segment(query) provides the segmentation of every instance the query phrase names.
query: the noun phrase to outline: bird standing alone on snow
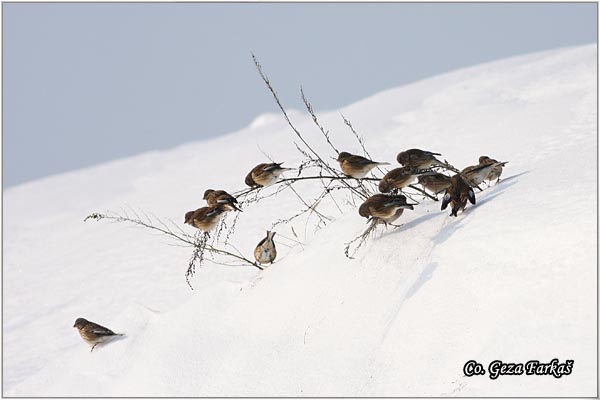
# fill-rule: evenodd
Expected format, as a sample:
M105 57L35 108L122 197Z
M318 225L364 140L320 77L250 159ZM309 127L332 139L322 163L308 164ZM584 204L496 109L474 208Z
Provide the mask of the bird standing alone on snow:
M379 165L390 165L386 162L376 162L368 159L364 157L358 155L354 155L347 152L340 152L337 159L339 163L342 170L345 175L357 179L363 179L371 170Z
M275 260L277 253L273 239L276 232L267 231L267 236L259 242L255 249L254 254L256 261L262 264L271 263Z
M82 338L88 345L92 346L90 352L93 351L96 346L106 341L112 337L117 336L122 336L122 334L116 334L111 330L93 322L87 320L83 318L78 318L72 327L77 328L79 333Z
M255 187L263 187L268 186L274 183L281 174L287 170L291 170L294 168L282 168L281 165L283 163L262 163L253 168L248 174L245 179L246 186Z
M206 200L209 207L214 207L218 205L222 205L225 211L229 211L233 210L242 211L236 205L238 202L236 198L223 190L215 190L209 189L204 192L203 199Z

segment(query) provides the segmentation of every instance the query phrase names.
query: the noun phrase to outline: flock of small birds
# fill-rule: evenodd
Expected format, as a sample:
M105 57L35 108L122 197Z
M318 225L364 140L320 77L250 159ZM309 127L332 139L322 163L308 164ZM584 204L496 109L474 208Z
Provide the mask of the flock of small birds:
M446 168L447 164L437 159L442 154L418 149L410 149L397 154L397 161L402 167L391 169L379 182L379 191L384 194L376 194L367 199L359 208L359 214L364 217L377 223L390 224L400 217L405 209L414 209L415 204L408 204L405 196L397 193L417 179L418 183L435 195L445 191L442 203L441 210L445 210L449 204L452 210L450 216L457 216L459 210L464 210L468 201L475 205L475 194L473 188L482 189L478 186L486 180L490 183L494 180L499 183L503 168L509 162L499 162L487 156L480 156L477 165L469 166L451 177L432 169L437 167ZM360 156L347 153L340 153L338 160L345 175L359 179L364 178L373 168L387 163L376 162Z
M217 190L209 189L205 191L203 199L207 201L207 206L185 213L184 223L188 224L204 232L209 232L215 228L220 220L223 213L230 211L242 211L237 205L238 201L235 197L223 190ZM282 167L282 163L261 163L252 169L245 178L245 184L251 188L270 186L276 182L283 172L294 169ZM267 231L266 237L261 240L257 245L254 252L255 259L260 265L273 263L277 255L275 244L273 240L275 232Z
M499 183L503 168L507 162L499 162L486 156L479 157L478 164L464 168L461 172L450 177L434 170L435 167L445 168L447 164L437 159L442 154L418 149L409 149L398 154L396 160L402 167L392 169L381 178L378 186L381 193L371 196L362 203L358 210L359 215L376 224L392 225L402 214L405 209L413 210L416 204L407 203L407 197L397 193L417 179L418 183L435 195L445 191L442 203L441 210L451 206L451 216L456 216L459 210L464 210L468 201L475 205L475 194L473 188L479 188L480 184L487 180L489 185L494 180ZM203 197L208 205L186 213L184 222L204 232L209 232L215 228L224 212L243 211L238 207L236 198L224 190L207 189ZM346 152L340 152L337 159L345 176L360 180L364 178L375 168L381 165L390 165L386 162L378 162ZM264 187L274 184L284 172L294 168L284 168L281 163L261 163L252 169L245 178L245 184L251 188ZM120 336L109 329L83 318L78 318L74 323L84 341L91 346L91 352L98 345L115 336ZM259 264L271 264L275 261L277 253L274 241L275 232L267 231L266 235L255 248L254 257Z
M359 215L379 223L390 224L402 215L404 209L414 209L415 204L408 204L405 196L397 192L408 186L416 179L424 188L436 194L445 191L441 209L445 210L450 203L452 212L450 216L457 216L458 210L464 210L468 201L475 205L475 195L473 189L486 180L499 182L503 167L508 162L499 162L486 156L481 156L477 165L467 167L452 177L433 170L437 167L445 168L447 164L437 159L442 154L418 149L410 149L397 154L397 161L402 167L392 169L381 178L378 185L380 193L370 197L358 208ZM208 205L186 213L184 222L204 232L209 232L216 227L223 213L230 211L240 211L235 197L223 190L208 189L203 195ZM381 165L389 165L389 162L379 162L346 152L340 152L337 159L345 176L360 180L366 177L372 169ZM245 178L245 184L251 188L264 187L274 184L284 172L294 168L284 168L281 163L261 163L253 168ZM274 233L267 231L266 237L259 242L254 253L256 261L261 264L273 263L277 254L273 240Z

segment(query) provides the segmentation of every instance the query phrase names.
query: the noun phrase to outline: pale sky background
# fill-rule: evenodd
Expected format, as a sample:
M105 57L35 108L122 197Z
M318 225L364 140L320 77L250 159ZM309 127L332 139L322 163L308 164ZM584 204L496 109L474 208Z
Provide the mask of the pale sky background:
M225 3L3 3L3 187L117 158L237 131L263 112L276 111L276 106L253 66L250 51L257 55L287 108L302 109L298 91L301 83L317 112L339 108L377 92L462 67L529 52L592 43L597 41L597 3L466 4L368 3L274 3L229 4Z

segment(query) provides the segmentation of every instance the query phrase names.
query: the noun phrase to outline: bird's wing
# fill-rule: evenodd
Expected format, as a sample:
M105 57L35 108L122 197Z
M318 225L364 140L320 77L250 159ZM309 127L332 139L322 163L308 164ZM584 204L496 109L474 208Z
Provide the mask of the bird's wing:
M395 180L398 179L403 178L407 175L412 173L411 172L403 167L399 167L401 168L396 168L391 170L386 176L391 179Z
M208 217L212 216L221 212L222 211L218 208L216 208L211 210L206 213L206 217Z
M270 164L265 167L264 167L263 171L270 171L274 169L278 169L282 168L280 167L282 163L273 163L271 164Z
M232 203L238 203L237 199L233 195L227 194L227 199Z
M96 324L91 328L91 332L97 335L102 336L111 336L116 334L111 330L102 326Z
M347 159L349 162L354 163L361 165L365 165L376 164L378 163L374 161L358 155L353 155Z
M384 202L384 206L393 206L406 205L406 198L402 199L403 198L391 198L390 200L385 203Z
M237 203L237 201L234 197L230 196L223 196L219 199L217 199L217 204L228 204L232 205L235 203Z
M484 165L480 165L467 167L461 172L464 173L471 173L476 172L482 170L486 168L491 168L493 164L482 164Z

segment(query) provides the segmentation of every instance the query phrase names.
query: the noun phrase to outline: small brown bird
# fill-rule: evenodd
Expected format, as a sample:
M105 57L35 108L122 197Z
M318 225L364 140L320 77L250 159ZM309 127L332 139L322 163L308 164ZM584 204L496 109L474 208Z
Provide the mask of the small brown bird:
M413 204L407 204L405 195L395 195L377 194L368 198L359 208L359 215L370 220L375 220L377 223L390 224L400 217L405 209L414 209Z
M339 163L342 170L345 175L353 178L360 179L364 178L371 170L379 165L390 165L386 162L376 162L368 159L364 157L358 155L354 155L347 152L340 152L337 159Z
M77 318L73 326L75 328L77 328L79 333L82 338L88 345L92 346L90 352L93 351L96 346L103 343L111 338L115 336L122 336L122 334L116 334L111 330L93 322L87 320L83 318Z
M496 184L500 182L500 177L503 171L503 167L500 165L497 166L492 168L492 169L485 179L491 184L491 180L497 179ZM498 163L498 161L494 159L492 159L487 156L480 156L478 161L480 165L484 165Z
M273 238L276 232L267 231L267 236L260 241L255 249L254 254L256 261L262 264L271 263L275 260L277 253L275 245Z
M379 188L380 192L384 193L388 193L394 189L401 189L409 185L417 176L422 174L425 175L433 173L429 171L418 172L413 170L409 167L400 167L391 170L380 180L379 184Z
M434 166L441 166L445 164L435 158L436 155L439 156L442 154L418 149L410 149L405 151L401 152L397 155L397 161L403 166L415 169L425 169Z
M424 188L429 190L435 194L437 194L447 189L451 184L451 179L449 176L439 173L435 173L428 175L422 175L418 177L418 183L422 185Z
M207 232L215 228L219 221L221 216L225 211L224 207L222 205L218 205L214 207L203 207L198 209L194 211L190 211L185 214L185 218L184 223L191 225L198 229L202 231Z
M275 183L275 182L281 174L287 170L291 170L294 168L282 168L281 165L283 163L261 163L252 169L248 174L245 179L246 186L255 187L265 187Z
M495 163L480 165L482 164L467 167L462 170L460 174L469 186L476 187L484 181L494 168L501 167L509 162L495 162Z
M450 216L457 216L457 212L466 208L467 200L474 204L476 203L475 195L473 190L461 176L459 173L451 177L451 186L447 189L442 202L441 210L445 210L450 203L452 211Z
M238 202L236 198L223 190L215 190L209 189L204 192L204 198L202 199L206 200L209 207L214 207L218 205L222 205L225 211L232 211L230 210L242 211L236 205Z

